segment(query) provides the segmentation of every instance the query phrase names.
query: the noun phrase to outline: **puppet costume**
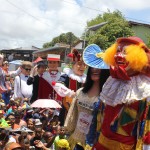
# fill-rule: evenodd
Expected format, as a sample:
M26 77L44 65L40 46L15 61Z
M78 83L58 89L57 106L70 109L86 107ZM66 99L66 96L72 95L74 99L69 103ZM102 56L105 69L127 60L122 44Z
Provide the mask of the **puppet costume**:
M63 84L69 89L75 92L80 88L82 87L85 81L86 77L86 75L84 74L81 76L76 75L72 70L71 68L65 68L63 71L64 74L60 77L59 82ZM72 98L71 98L67 96L66 96L63 101L63 103L64 105L68 112L71 102L72 102Z
M78 89L82 87L85 81L86 77L86 75L84 73L86 67L82 59L82 55L78 53L78 51L74 49L68 56L70 57L73 64L72 63L72 68L64 68L63 73L59 80L58 80L60 88L64 89L65 88L64 85L68 88L67 89L63 91L73 91L76 92ZM71 94L67 95L69 93L65 94L62 90L60 93L60 89L58 92L57 88L54 87L54 88L59 95L63 97L62 102L62 108L60 112L59 119L62 126L64 123L64 121L69 109L72 102L72 99ZM77 73L75 70L82 70L82 73L78 74Z
M85 52L83 56L84 63L91 67L88 70L87 75L87 79L83 88L80 88L76 93L76 97L74 98L66 118L65 125L70 134L70 136L68 140L72 150L79 150L83 149L86 150L90 150L97 140L100 130L101 123L102 119L102 115L104 107L104 106L100 99L99 100L99 95L96 94L91 97L88 96L89 92L92 88L92 84L94 84L94 82L92 79L91 75L93 74L91 70L93 69L95 70L93 67L93 63L92 65L88 63L88 60L91 59L91 55L90 57L87 56L88 50L92 50L95 49L96 45L90 45L83 51L86 51L86 55ZM108 77L109 76L109 72L108 68L102 60L100 65L96 69L100 72L98 82L100 83L97 88L101 89L104 83ZM91 86L85 93L84 91L89 83ZM97 51L99 52L102 50L100 49ZM89 82L90 79L93 82ZM105 78L102 76L105 75Z
M60 79L61 73L59 71L55 71L55 73L54 73L47 71L41 76L43 77L40 77L39 82L38 98L41 99L46 99L50 98L55 99L56 92L54 90L51 84L52 81L58 81L59 77Z
M90 97L88 97L88 95L83 93L81 87L76 93L76 97L74 98L70 108L68 112L67 116L64 127L65 126L67 130L71 135L68 140L71 148L73 150L77 144L88 150L88 146L90 150L90 147L96 137L96 132L95 128L91 131L91 126L93 125L95 126L96 124L97 123L93 122L93 118L94 104L98 102L98 96ZM91 133L92 131L92 135Z
M93 148L93 150L145 150L150 149L150 76L149 78L150 51L139 37L130 37L126 38L124 37L117 39L116 43L109 48L103 53L97 55L97 57L102 58L110 67L110 71L111 75L104 85L101 93L100 94L100 98L105 104L104 117L101 129L101 133L99 137L98 142Z
M53 88L52 83L51 85L52 81L53 81L57 82L59 79L61 75L61 74L62 73L57 70L51 70L44 72L43 75L42 74L39 78L39 82L38 97L40 99L53 99L57 100L61 98L57 95L56 94L55 90ZM58 61L59 63L60 59L60 55L50 54L48 54L47 60L50 61Z

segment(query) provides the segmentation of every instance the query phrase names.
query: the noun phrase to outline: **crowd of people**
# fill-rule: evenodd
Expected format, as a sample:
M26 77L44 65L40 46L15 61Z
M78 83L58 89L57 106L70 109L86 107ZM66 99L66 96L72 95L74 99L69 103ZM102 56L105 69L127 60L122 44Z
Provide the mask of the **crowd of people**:
M47 59L47 65L42 59L35 64L27 61L23 61L19 68L15 71L8 71L9 64L1 54L0 57L0 131L0 149L5 150L91 150L148 150L150 146L150 105L149 101L150 93L150 51L141 39L137 37L123 37L117 39L115 43L109 48L105 52L101 50L99 46L94 44L87 46L81 55L75 48L68 55L70 62L61 73L58 68L60 63L60 56L55 54L48 54ZM61 107L61 109L53 107L46 108L38 107L31 107L39 99L55 100Z

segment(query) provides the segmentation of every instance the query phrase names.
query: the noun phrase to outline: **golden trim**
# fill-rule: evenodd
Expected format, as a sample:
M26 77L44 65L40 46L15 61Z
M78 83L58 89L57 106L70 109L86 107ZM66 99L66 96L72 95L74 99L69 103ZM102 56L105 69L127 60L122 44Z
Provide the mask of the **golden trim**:
M111 140L106 137L101 133L98 142L99 140L99 143L107 149L110 150L134 150L135 148L135 146L134 145L130 145L124 144L120 142L113 140Z

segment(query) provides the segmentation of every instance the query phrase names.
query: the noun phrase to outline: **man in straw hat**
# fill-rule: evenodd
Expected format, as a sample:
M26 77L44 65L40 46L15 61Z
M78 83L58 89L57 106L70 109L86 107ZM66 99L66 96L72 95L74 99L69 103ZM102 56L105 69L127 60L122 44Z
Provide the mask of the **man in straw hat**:
M105 103L104 117L103 122L101 128L101 133L97 144L92 148L95 150L132 150L136 149L141 150L150 148L150 131L149 127L150 123L150 101L149 103L150 95L150 77L149 79L150 71L150 51L141 39L137 37L123 37L117 39L115 43L103 53L95 55L98 57L102 57L104 61L110 66L110 76L104 85L102 91L100 95L100 99Z

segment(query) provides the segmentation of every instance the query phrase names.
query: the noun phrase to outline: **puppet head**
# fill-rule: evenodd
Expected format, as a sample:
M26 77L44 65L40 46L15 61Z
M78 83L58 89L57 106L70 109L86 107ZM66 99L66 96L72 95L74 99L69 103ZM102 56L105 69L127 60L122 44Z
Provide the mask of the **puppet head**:
M52 72L54 71L54 75L56 70L56 74L57 73L59 65L60 59L60 55L54 54L48 54L47 58L49 71Z
M71 58L72 64L72 69L74 73L75 74L81 76L82 76L86 68L86 66L84 62L81 54L75 49L73 49L71 53L68 54L68 57Z
M104 55L103 59L107 64L111 66L110 71L112 77L125 80L130 80L130 77L136 75L140 73L144 73L147 74L147 67L148 67L150 63L149 59L150 51L141 39L137 37L123 37L117 39L115 44L114 44L109 48L106 50Z
M82 61L82 55L75 49L73 49L72 52L67 55L70 59L71 57L71 61L74 62Z

